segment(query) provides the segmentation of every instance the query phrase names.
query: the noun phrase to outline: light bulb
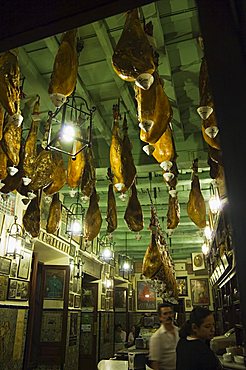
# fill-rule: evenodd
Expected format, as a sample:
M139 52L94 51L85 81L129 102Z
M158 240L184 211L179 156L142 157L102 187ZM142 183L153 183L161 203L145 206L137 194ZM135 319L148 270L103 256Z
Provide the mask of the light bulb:
M123 270L128 271L130 269L130 265L129 262L124 262L123 266Z
M149 294L145 294L145 298L149 298L151 296Z
M202 246L202 253L205 255L207 255L209 251L209 247L205 242Z
M112 252L109 248L105 248L102 253L103 258L108 259L110 259L112 256Z
M204 234L207 240L211 240L212 238L212 231L210 227L208 226L207 225L204 229Z
M106 289L107 287L108 289L112 287L112 283L110 279L106 279L105 282Z
M62 140L69 143L70 141L71 143L74 139L75 133L74 127L70 125L64 125L63 127L60 136L61 134L61 140Z
M81 224L78 220L74 220L71 225L71 233L74 235L79 235L81 233L82 229Z
M218 197L214 195L209 199L209 206L212 213L215 214L220 210L221 206L221 202L219 198L220 197Z

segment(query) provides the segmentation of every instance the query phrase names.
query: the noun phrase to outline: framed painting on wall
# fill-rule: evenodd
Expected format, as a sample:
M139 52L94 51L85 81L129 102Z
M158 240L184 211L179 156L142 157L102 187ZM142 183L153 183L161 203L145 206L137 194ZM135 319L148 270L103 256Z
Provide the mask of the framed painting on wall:
M176 279L177 283L178 293L179 296L188 296L188 292L187 277L177 277Z
M50 268L45 270L44 287L44 299L49 299L62 300L64 297L65 277L66 273L65 269Z
M147 281L137 281L137 294L136 298L137 302L137 310L144 311L149 311L156 310L156 293L155 291Z
M11 261L12 260L6 257L1 256L0 259L0 273L2 274L9 275L10 273Z
M115 311L126 311L126 298L127 294L126 289L122 288L124 289L119 288L115 288L114 295L114 303Z
M30 267L32 253L28 251L29 252L25 251L22 259L20 259L19 263L18 274L18 278L28 279L29 275L29 271Z
M209 306L210 302L209 291L209 286L208 279L204 278L200 278L198 279L191 279L190 282L191 290L191 294L192 302L193 306L197 305L204 306Z
M9 279L8 296L8 300L28 300L29 288L29 282L20 280L13 279Z
M0 275L0 301L3 301L7 299L8 284L8 280L9 280L8 276L2 275Z

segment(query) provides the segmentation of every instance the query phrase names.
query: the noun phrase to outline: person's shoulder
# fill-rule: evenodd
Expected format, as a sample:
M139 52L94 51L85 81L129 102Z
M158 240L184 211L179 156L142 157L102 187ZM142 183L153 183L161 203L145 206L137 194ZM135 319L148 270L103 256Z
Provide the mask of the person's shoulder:
M159 336L159 335L161 331L161 325L151 336L151 338L155 338L155 337Z

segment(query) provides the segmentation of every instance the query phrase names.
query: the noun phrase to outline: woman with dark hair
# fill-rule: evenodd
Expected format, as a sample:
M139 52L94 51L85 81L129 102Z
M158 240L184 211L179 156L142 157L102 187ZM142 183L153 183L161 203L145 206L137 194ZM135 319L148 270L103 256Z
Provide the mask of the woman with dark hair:
M222 368L218 359L214 353L210 348L208 343L213 337L215 332L214 319L212 312L206 308L200 307L195 307L192 311L189 319L180 330L180 339L178 343L176 351L177 353L177 359L176 370L220 370Z

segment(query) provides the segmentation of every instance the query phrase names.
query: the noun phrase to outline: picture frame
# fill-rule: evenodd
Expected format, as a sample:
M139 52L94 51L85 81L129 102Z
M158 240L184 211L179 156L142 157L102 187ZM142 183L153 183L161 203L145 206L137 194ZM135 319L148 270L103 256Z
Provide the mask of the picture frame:
M10 277L15 277L13 278L17 277L17 273L19 264L19 260L15 259L12 259L11 263L10 272Z
M9 300L23 300L27 301L29 297L29 283L30 282L21 280L13 279L9 279L8 293L7 298Z
M66 271L65 269L51 268L46 268L44 272L44 299L51 300L63 300L64 298L65 281Z
M127 294L127 290L124 288L115 288L114 293L114 303L115 311L120 312L125 312L127 308L126 301Z
M62 206L62 211L60 227L58 231L58 236L64 240L66 241L70 240L71 237L67 234L66 229L67 220L68 210L63 204Z
M31 262L32 252L28 251L24 251L22 260L20 258L19 264L17 276L19 278L28 279L29 275L30 267Z
M139 280L141 281L137 281L137 286L136 303L137 311L156 311L156 305L157 307L156 298L156 292L147 281Z
M188 296L188 290L187 277L176 277L177 286L178 290L178 295L181 296Z
M185 298L185 311L191 311L193 309L192 302L190 298Z
M0 275L0 301L5 301L7 299L8 285L9 277L5 275Z
M197 305L202 306L209 306L210 302L209 287L208 279L206 278L198 278L196 279L191 279L190 281L191 295L192 305L195 306Z
M0 273L5 275L9 275L10 274L11 260L12 259L2 256L0 256Z

